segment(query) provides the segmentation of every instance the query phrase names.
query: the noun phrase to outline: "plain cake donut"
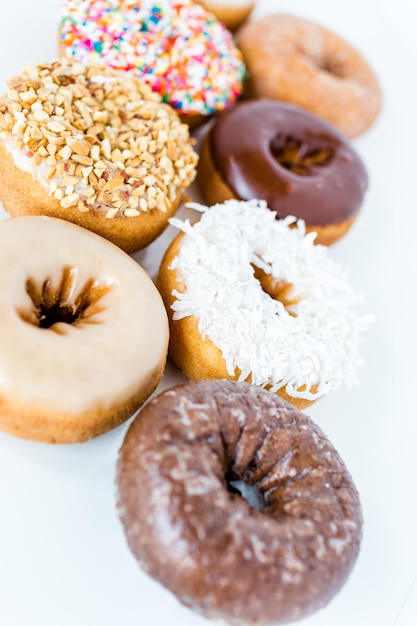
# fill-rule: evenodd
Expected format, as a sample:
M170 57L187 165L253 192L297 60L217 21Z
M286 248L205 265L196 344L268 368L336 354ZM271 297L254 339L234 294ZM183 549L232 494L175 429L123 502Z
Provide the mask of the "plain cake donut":
M197 0L208 11L214 14L218 20L225 24L225 25L229 30L234 31L238 29L248 18L254 9L256 2L255 0Z
M21 74L9 80L7 92L0 100L0 198L7 212L12 216L30 214L47 215L68 220L104 236L128 252L143 248L159 236L182 201L184 192L194 178L197 156L192 147L188 126L181 123L178 115L144 84L135 78L104 68L90 68L73 61L63 59L37 66L27 65Z
M365 132L375 121L381 106L381 91L377 77L368 63L358 51L341 37L320 25L298 16L278 13L265 16L245 23L237 34L237 43L243 54L248 73L245 89L246 96L254 98L265 97L290 102L305 108L328 120L349 137L355 137Z
M165 586L184 604L208 617L234 624L279 624L302 618L328 603L344 583L355 562L361 542L362 518L359 497L350 475L338 453L317 425L307 416L268 391L233 381L188 382L165 391L146 405L130 427L120 450L117 475L118 509L130 549L146 572Z
M182 231L173 239L161 263L157 284L164 301L170 322L169 357L189 379L227 378L245 380L270 389L301 408L329 392L342 386L350 387L357 382L357 371L362 362L358 348L370 318L359 314L355 309L359 298L348 281L344 269L329 256L329 248L314 244L314 233L306 234L302 221L295 223L293 218L278 220L262 201L239 202L231 200L209 208L196 206L202 212L200 220L192 223L174 218L170 222Z
M160 296L148 275L133 259L108 241L84 229L63 220L40 216L26 216L0 221L1 270L0 275L0 316L2 327L0 338L0 429L22 438L55 443L66 443L82 441L95 437L118 425L131 416L155 389L162 376L166 362L169 330L166 313Z
M192 125L206 121L207 117L232 105L242 92L245 70L241 54L235 44L231 34L224 26L201 6L191 0L96 0L64 0L60 5L61 17L59 28L59 50L62 55L92 65L107 65L118 70L133 73L147 84L178 112L183 120Z
M349 230L359 213L368 185L368 175L361 158L344 135L333 126L321 118L297 106L272 100L261 99L240 104L224 114L213 124L203 140L198 168L198 181L206 201L210 205L234 198L241 200L264 199L279 219L291 215L304 220L307 230L317 232L316 242L327 245L334 243Z

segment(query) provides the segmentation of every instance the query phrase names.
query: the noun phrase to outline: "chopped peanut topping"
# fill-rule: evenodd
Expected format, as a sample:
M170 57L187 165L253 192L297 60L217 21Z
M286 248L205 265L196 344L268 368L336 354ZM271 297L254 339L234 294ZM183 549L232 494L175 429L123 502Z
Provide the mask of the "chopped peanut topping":
M28 65L21 74L8 81L8 91L0 100L0 137L10 151L15 149L31 159L33 171L63 208L76 207L81 211L103 210L108 218L119 216L135 216L152 209L166 212L178 194L178 189L188 187L193 180L198 157L193 149L188 127L182 124L175 110L160 101L159 96L136 78L104 68L88 67L69 60L59 60L39 66Z

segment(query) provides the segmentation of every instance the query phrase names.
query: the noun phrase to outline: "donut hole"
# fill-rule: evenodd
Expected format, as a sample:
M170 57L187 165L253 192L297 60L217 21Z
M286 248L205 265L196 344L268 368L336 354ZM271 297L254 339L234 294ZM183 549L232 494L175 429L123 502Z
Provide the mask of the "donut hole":
M31 277L27 279L25 287L32 304L29 309L19 311L20 317L25 321L43 329L50 329L61 334L65 332L66 325L77 326L86 323L101 323L96 314L104 309L101 302L102 298L110 289L110 284L100 284L94 279L87 280L77 295L74 295L76 291L77 269L70 267L64 267L61 278L57 286L53 286L53 280L49 277L40 283Z
M268 294L273 299L281 302L289 314L295 317L296 315L293 308L299 301L299 299L294 297L293 293L293 284L283 279L278 279L271 275L273 274L268 274L261 268L253 266L255 279L259 281L264 292Z
M294 51L296 56L308 67L330 75L336 78L345 78L347 74L346 58L338 54L337 50L333 49L322 50L321 53L309 46L304 46L301 44L295 44Z
M241 497L245 499L251 507L261 511L264 511L266 507L265 498L256 485L252 485L242 480L235 477L232 472L228 472L225 476L228 491L233 494Z
M341 63L338 59L334 58L328 56L328 57L317 58L313 59L314 63L319 70L323 72L331 75L337 78L344 78L346 75L346 71L345 64Z
M314 145L304 140L300 140L290 135L279 134L274 137L270 144L270 150L275 160L283 167L289 171L300 176L308 176L316 173L316 168L320 168L329 164L333 157L335 152L334 148L330 145L320 141L314 142Z

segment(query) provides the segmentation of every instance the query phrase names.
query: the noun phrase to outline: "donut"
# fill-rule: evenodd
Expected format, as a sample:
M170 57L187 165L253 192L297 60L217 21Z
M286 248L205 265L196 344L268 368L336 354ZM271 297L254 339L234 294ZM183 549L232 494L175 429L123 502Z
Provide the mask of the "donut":
M234 31L238 29L247 19L253 11L255 4L255 0L197 0L206 10L215 15L215 17L225 25L229 30Z
M201 190L208 204L214 204L233 198L241 200L264 199L278 218L293 215L304 220L307 230L317 232L316 242L327 245L335 243L349 230L359 213L368 184L368 175L362 160L342 133L321 118L297 106L272 100L263 99L241 103L220 117L204 137L198 169L198 179Z
M192 147L188 126L180 122L178 115L144 84L137 79L109 69L87 67L71 60L62 59L38 66L28 65L21 74L8 81L8 91L0 100L0 199L11 216L31 214L51 216L68 220L97 233L129 252L145 247L167 227L169 217L177 211L186 189L194 178L197 156Z
M332 123L351 139L368 130L376 119L381 107L381 89L375 73L363 56L351 45L336 34L316 23L294 15L276 13L250 21L243 25L237 34L236 41L243 55L249 77L245 85L245 92L248 98L271 98L293 103L309 110Z
M61 18L59 26L59 49L61 54L89 64L105 64L116 69L135 73L154 90L160 94L163 100L173 106L184 120L195 126L213 114L231 105L242 92L245 70L241 54L237 48L229 31L212 15L191 0L64 0L61 5Z
M162 376L166 362L169 330L164 306L155 286L143 269L123 251L101 237L67 221L44 216L23 216L0 221L1 270L0 275L0 316L2 327L0 338L0 429L18 437L52 443L68 443L84 441L97 436L119 425L133 414L154 390Z
M350 387L357 382L357 371L362 362L358 348L371 317L355 312L355 306L359 298L348 281L344 269L328 256L328 247L315 245L313 233L306 235L302 221L294 222L294 218L276 219L263 201L240 202L232 200L208 209L200 206L201 219L193 224L174 218L170 222L182 231L170 244L161 263L158 278L158 287L164 301L170 321L169 357L190 380L227 378L248 381L277 393L298 407L303 408L330 391L343 386Z
M117 474L118 509L130 550L146 572L165 586L184 604L208 617L232 624L272 625L300 619L326 605L343 585L352 569L359 551L362 531L362 517L359 496L351 477L338 453L318 426L306 415L270 392L242 382L213 380L186 383L165 391L148 403L131 425L120 450Z

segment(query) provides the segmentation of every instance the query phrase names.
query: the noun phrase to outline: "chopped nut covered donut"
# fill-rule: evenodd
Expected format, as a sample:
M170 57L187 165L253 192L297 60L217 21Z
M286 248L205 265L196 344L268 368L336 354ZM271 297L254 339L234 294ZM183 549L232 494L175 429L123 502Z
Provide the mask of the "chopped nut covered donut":
M51 215L72 221L101 234L129 252L143 247L158 236L166 226L169 218L177 210L184 190L194 178L197 158L190 141L188 127L181 123L177 114L144 84L137 79L105 68L93 68L68 60L57 61L39 66L28 65L21 74L8 81L8 91L0 101L0 198L10 215L31 213Z
M358 493L340 456L320 429L304 414L271 393L246 383L217 380L187 383L167 390L149 403L133 423L121 448L118 466L118 507L130 549L146 571L173 592L181 602L211 618L223 619L232 624L278 624L302 618L328 603L346 580L358 555L362 529L362 517ZM247 501L241 494L252 492Z

